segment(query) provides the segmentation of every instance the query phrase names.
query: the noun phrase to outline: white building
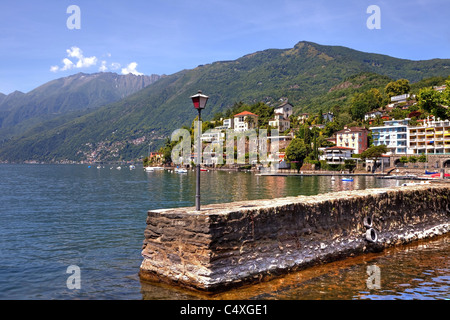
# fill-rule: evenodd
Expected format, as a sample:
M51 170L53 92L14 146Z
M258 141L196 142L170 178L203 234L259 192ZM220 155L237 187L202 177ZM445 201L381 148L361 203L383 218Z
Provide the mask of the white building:
M401 120L395 120L395 119L384 122L385 126L371 127L373 142L374 146L386 145L389 150L388 155L399 154L408 154L408 126L410 119L408 118Z
M290 120L285 118L281 115L279 114L275 114L275 118L270 120L269 121L269 126L277 128L281 132L283 132L289 129L290 129Z
M286 101L285 103L274 109L274 114L277 115L282 115L285 119L289 119L289 118L293 113L293 106Z
M234 130L237 131L245 131L256 128L258 125L258 115L252 113L248 111L244 111L234 116Z
M434 120L426 119L421 126L408 127L408 153L417 155L424 154L446 154L450 153L450 120Z
M321 160L326 160L328 164L344 164L344 161L349 159L353 159L352 156L354 153L354 149L352 148L334 146L334 147L325 148L324 155L323 155L318 158Z

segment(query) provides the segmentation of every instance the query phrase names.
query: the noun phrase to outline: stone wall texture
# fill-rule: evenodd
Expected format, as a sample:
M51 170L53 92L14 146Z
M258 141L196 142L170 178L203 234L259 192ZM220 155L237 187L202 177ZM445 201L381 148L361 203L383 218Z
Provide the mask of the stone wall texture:
M418 184L394 188L347 191L311 196L304 196L209 205L198 212L193 208L182 208L149 211L144 236L140 274L141 280L160 281L204 291L217 291L298 270L315 264L324 263L362 253L382 250L386 247L444 234L450 231L450 184ZM366 237L368 230L372 237Z

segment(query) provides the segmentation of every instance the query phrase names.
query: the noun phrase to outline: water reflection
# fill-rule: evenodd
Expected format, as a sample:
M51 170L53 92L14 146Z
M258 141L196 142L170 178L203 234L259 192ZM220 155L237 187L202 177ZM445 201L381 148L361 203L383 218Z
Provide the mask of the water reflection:
M247 172L209 171L211 172L201 172L201 199L202 205L214 203L224 203L236 201L277 198L290 196L307 195L313 195L331 192L384 187L398 185L396 180L381 180L374 177L357 176L351 181L343 181L341 177L321 176L260 176ZM157 202L158 206L150 209L190 206L194 206L195 192L195 170L182 174L164 171L147 172L148 182L148 193L152 200L152 204Z
M422 241L407 245L388 249L381 253L373 253L347 259L313 267L264 282L235 289L226 292L213 295L206 295L161 284L157 285L141 282L142 293L143 299L175 299L179 300L188 299L235 300L243 299L274 300L340 300L363 299L379 300L394 299L450 299L450 250L448 246L450 240L450 236L444 236L433 240Z

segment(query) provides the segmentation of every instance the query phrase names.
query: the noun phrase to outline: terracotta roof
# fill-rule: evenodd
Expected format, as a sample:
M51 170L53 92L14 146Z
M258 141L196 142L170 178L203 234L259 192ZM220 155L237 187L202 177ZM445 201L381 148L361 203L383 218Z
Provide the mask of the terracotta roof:
M358 132L369 131L366 128L362 127L348 127L350 128L346 128L337 132L338 133L345 133L354 132Z
M255 114L248 111L243 111L245 112L242 112L238 114L234 115L234 117L243 116L249 115L253 116L257 116L257 117L259 116Z

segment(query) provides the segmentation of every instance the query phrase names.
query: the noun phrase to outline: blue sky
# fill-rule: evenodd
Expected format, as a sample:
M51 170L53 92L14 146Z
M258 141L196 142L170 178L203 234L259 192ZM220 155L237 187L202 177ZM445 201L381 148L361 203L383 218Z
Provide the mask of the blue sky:
M233 60L250 53L271 48L290 48L300 41L304 40L326 45L340 45L367 52L381 53L400 58L418 60L437 58L450 58L450 32L449 27L450 1L446 0L356 0L314 1L292 0L148 0L110 1L90 0L48 0L44 1L26 0L2 0L0 4L0 92L6 94L16 90L27 92L48 81L80 72L93 73L101 71L142 74L171 74L181 70L194 68L199 65L224 60ZM380 29L369 29L366 22L373 13L367 13L367 8L373 4L380 8ZM80 29L68 29L67 22L74 12L66 13L71 4L80 8Z

